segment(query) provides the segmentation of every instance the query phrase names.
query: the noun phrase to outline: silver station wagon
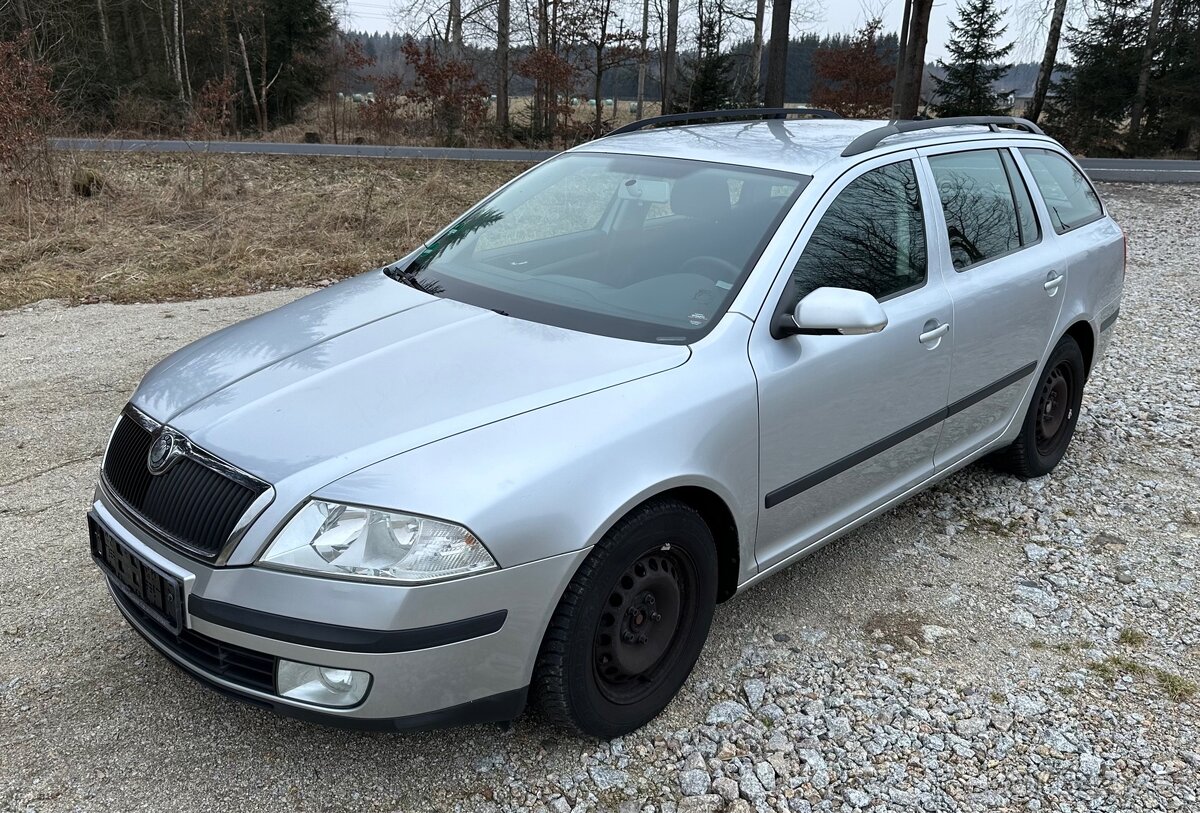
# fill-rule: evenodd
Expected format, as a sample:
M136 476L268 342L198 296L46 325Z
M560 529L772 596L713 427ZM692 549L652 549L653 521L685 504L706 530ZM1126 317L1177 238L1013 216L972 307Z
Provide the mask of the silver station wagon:
M892 123L841 120L819 111L765 111L643 121L542 163L501 188L410 256L204 338L163 360L143 380L113 429L89 518L91 552L127 622L177 666L224 694L301 718L376 730L515 719L532 699L553 722L599 737L620 736L655 718L685 682L706 641L715 605L985 454L1021 478L1046 475L1064 456L1075 428L1086 379L1108 343L1121 301L1125 240L1081 170L1059 144L1019 118L981 118Z

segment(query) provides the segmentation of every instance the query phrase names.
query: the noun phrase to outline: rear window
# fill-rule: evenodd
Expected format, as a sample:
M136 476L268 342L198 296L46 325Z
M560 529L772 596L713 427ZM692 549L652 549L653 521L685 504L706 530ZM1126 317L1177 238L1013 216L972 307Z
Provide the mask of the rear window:
M1087 178L1069 161L1061 155L1051 150L1028 148L1022 148L1021 152L1033 175L1034 181L1042 195L1050 212L1054 229L1060 234L1099 219L1104 214L1099 199Z

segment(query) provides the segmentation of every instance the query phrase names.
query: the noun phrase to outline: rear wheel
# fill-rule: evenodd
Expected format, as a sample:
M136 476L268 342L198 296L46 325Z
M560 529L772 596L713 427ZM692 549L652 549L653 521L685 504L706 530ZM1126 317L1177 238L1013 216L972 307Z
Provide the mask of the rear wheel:
M542 709L554 722L593 736L608 738L630 733L655 717L669 703L689 675L707 637L715 604L717 580L717 561L713 536L698 512L675 499L649 502L619 522L594 548L566 590L551 621L540 652L535 681Z
M1086 373L1086 368L1081 350L1073 338L1065 336L1054 349L1044 368L1023 423L1021 433L1013 443L994 458L999 467L1023 478L1036 478L1051 472L1066 453L1078 419Z

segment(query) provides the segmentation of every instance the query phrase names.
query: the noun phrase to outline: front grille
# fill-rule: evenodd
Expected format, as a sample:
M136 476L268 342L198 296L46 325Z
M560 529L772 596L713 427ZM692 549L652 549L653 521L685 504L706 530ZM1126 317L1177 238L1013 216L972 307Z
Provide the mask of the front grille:
M201 670L243 687L273 694L275 690L275 679L276 657L217 640L186 628L176 634L165 628L138 607L117 588L111 591L124 611L133 618L153 641Z
M126 413L120 420L113 434L103 465L103 475L110 488L129 508L165 537L164 541L177 543L189 552L211 560L217 556L242 516L254 501L266 488L266 484L254 484L248 477L237 480L189 456L181 457L162 474L154 475L148 470L147 459L155 434Z

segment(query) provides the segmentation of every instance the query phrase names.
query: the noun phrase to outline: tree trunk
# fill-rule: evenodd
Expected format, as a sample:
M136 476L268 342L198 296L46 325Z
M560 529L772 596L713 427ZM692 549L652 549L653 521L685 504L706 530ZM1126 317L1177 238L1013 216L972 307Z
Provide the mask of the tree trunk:
M600 39L600 44L596 49L595 83L594 84L595 97L594 138L600 138L603 128L603 101L601 97L603 69L603 47L604 39L603 34Z
M160 28L163 42L165 59L165 65L169 74L178 81L173 69L174 61L171 51L170 38L169 40L165 19L165 12L162 4L162 0L158 0L158 5Z
M761 66L764 47L764 31L766 0L757 0L753 28L753 33L750 57L750 78L749 82L752 95L750 101L752 106L757 105L760 97L761 71Z
M111 43L109 33L106 10L104 0L96 0L102 44L105 55L108 61L111 62L113 56Z
M181 55L180 0L174 0L172 5L173 11L173 41L174 73L178 90L178 96L181 101L185 101Z
M497 69L498 75L496 120L498 129L502 132L506 132L509 128L509 74L510 6L510 0L498 0L497 15Z
M791 0L773 0L771 33L768 50L768 60L764 99L764 105L768 108L784 107L785 101L788 44L790 36Z
M1056 0L1051 19L1044 54L1040 67L1030 107L1026 114L1027 118L1036 124L1042 114L1057 59L1057 54L1066 7L1068 0Z
M661 78L661 113L666 114L673 112L674 100L677 43L679 22L679 0L667 0L666 41L663 64L663 74Z
M252 104L258 124L261 133L265 134L266 130L266 123L263 118L256 89L243 34L239 30L238 35L238 40L247 82Z
M130 0L121 3L120 12L122 26L125 34L126 46L130 62L134 75L139 77L145 74L145 67L143 58L137 38L132 16L130 12Z
M463 45L462 12L461 0L449 0L449 12L448 29L450 53L451 57L457 59L461 58Z
M535 134L539 136L548 135L550 127L549 118L548 94L547 90L548 82L544 74L540 72L535 78L533 119ZM537 41L538 49L544 53L549 51L548 17L549 9L548 0L538 0Z
M1151 8L1146 41L1143 50L1137 88L1130 114L1130 122L1126 149L1130 151L1136 151L1141 133L1141 128L1151 71L1153 66L1153 57L1157 42L1157 31L1161 10L1162 0L1153 0Z
M25 0L15 0L15 7L18 23L21 30L27 30L32 28L28 13L25 4Z
M906 60L911 15L912 11L912 0L905 0L903 11L902 23L898 41L895 76L893 83L892 114L893 118L899 118L899 111L902 106L905 83L903 78L907 75Z
M900 119L912 119L918 114L925 67L925 54L927 45L929 22L934 0L912 0L903 60L903 73L897 76L897 84L899 88L895 116Z
M640 41L640 49L638 75L636 110L636 118L640 119L644 117L645 83L647 71L648 50L647 52L648 38L649 6L649 0L643 0L642 13L642 23Z
M188 60L187 51L185 23L183 13L182 0L177 0L179 8L179 52L182 57L184 87L186 92L186 100L190 106L192 102L192 85L190 77L190 68Z

